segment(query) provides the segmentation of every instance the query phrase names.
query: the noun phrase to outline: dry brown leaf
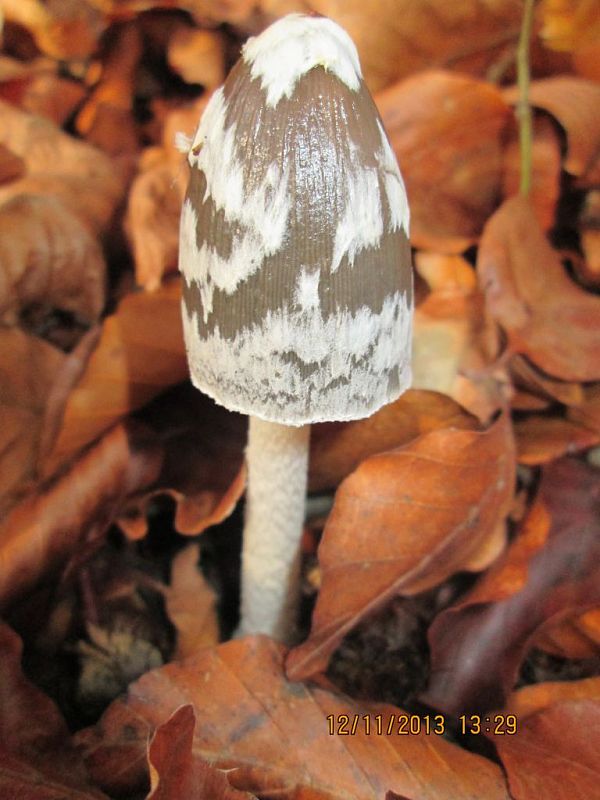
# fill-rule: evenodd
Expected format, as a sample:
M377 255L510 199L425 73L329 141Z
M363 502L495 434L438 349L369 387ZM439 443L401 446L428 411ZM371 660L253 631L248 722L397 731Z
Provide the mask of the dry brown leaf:
M66 358L64 354L42 340L28 335L16 328L0 328L0 471L2 478L0 489L0 514L4 515L26 486L34 480L47 400L57 374L63 366Z
M488 572L465 598L438 615L430 630L432 669L430 685L423 699L435 707L459 714L502 706L516 679L521 661L547 625L554 625L598 604L600 596L598 576L600 537L597 509L599 487L596 471L582 463L569 458L553 463L544 469L538 496L517 537L512 543L504 558Z
M166 157L148 169L138 174L134 180L129 194L126 227L131 240L136 269L136 283L149 291L156 291L160 285L163 275L176 270L179 244L179 221L187 177L187 167L181 162L174 168Z
M23 159L15 154L4 145L0 145L0 184L7 183L21 177L25 171L25 165Z
M518 461L523 464L534 466L544 464L566 455L570 455L600 443L600 432L589 429L562 416L545 416L530 415L515 422L515 433Z
M42 491L27 498L14 507L0 525L0 605L5 606L29 589L43 576L54 570L94 532L99 536L114 518L130 493L146 489L156 481L161 469L162 454L155 441L147 441L148 433L119 425L84 454L65 472Z
M595 0L543 0L541 7L543 26L540 34L547 47L561 51L571 51L588 42L592 42L600 36L600 8Z
M459 253L478 238L485 221L495 206L501 187L502 165L502 137L510 112L499 90L493 86L468 77L447 72L436 71L418 74L377 94L375 99L405 180L411 208L411 241L415 246L444 252Z
M4 14L7 21L16 22L31 32L39 48L48 55L59 60L82 59L89 57L96 47L97 41L104 28L104 18L92 4L81 0L5 0L1 0L0 9Z
M512 380L516 388L541 400L541 407L545 407L551 403L557 401L568 406L578 406L584 402L584 391L581 383L562 381L552 377L538 369L524 357L519 355L513 355L508 362L509 369ZM529 406L518 405L513 400L512 407L527 410Z
M181 327L179 282L174 280L153 294L139 292L126 296L115 313L105 319L98 345L88 362L84 374L68 399L62 427L56 441L43 466L46 475L52 474L58 466L128 413L139 408L168 387L187 379L188 372Z
M561 264L559 255L549 244L538 224L530 202L522 196L516 196L504 202L487 223L481 242L478 258L478 271L488 310L506 332L512 352L523 353L538 367L553 376L569 381L590 381L600 378L600 298L583 290L569 279Z
M142 43L139 28L132 24L127 24L115 29L111 37L108 50L104 58L100 77L90 96L79 112L75 121L76 130L90 142L111 156L121 158L134 156L139 148L139 135L132 111L135 91L136 72L142 56ZM130 169L134 166L130 159L121 164Z
M184 705L175 711L167 721L157 728L149 744L148 751L148 761L152 788L146 800L193 800L193 798L207 798L207 800L252 800L255 796L245 792L240 792L232 787L227 778L228 772L211 766L194 752L194 743L195 713L192 705Z
M434 291L415 310L413 326L412 386L416 389L434 391L448 395L484 423L488 422L499 407L504 403L509 391L504 368L499 364L493 364L498 346L496 333L486 316L483 296L478 290L466 294L463 288Z
M426 283L431 292L443 291L468 295L473 294L477 288L477 280L475 271L465 258L459 255L451 255L422 250L415 253L414 262L415 270Z
M225 81L225 42L221 33L203 29L193 29L186 25L180 25L174 31L170 39L167 52L168 63L187 83L200 85L209 91L217 88Z
M187 658L203 647L217 644L219 640L219 627L215 606L216 600L215 593L204 578L199 566L200 546L192 543L177 554L171 564L171 581L166 593L166 611L177 632L177 639L174 657L180 660Z
M576 77L564 75L531 82L529 98L531 104L548 112L561 124L567 134L568 150L563 164L566 171L580 178L583 185L592 185L600 180L600 122L597 110L600 104L600 87L591 81ZM518 95L516 87L505 91L505 98L510 102L516 102Z
M561 162L562 158L560 137L554 123L547 116L535 115L533 123L533 129L530 200L540 225L544 231L550 230L554 225L561 186ZM518 131L514 128L507 143L504 155L504 168L502 192L505 198L510 197L518 192L522 170Z
M508 698L503 710L507 713L515 714L522 720L533 714L559 703L572 700L600 700L600 677L596 677L574 681L546 682L522 687L511 694Z
M488 564L497 554L497 528L505 518L513 496L515 459L510 422L506 411L487 431L465 431L449 428L432 431L397 449L368 458L340 485L318 551L322 579L308 640L290 652L287 664L288 676L295 680L304 679L324 670L332 653L345 635L363 619L398 594L411 595L437 585L458 570L483 569L482 554L486 554ZM487 551L491 539L493 545L492 552Z
M91 774L106 791L129 795L143 781L146 743L149 734L183 704L193 704L197 717L193 752L218 768L231 770L227 776L235 788L262 796L276 796L282 800L300 797L329 800L351 797L355 800L380 800L390 788L419 800L466 800L470 796L485 796L486 800L509 800L499 768L487 760L467 752L434 735L384 735L391 717L395 727L400 709L390 706L354 702L324 690L286 682L283 674L284 648L262 636L233 641L201 652L183 664L172 664L149 673L130 687L128 698L115 701L96 726L76 735ZM338 732L341 714L357 720L355 735L341 736ZM377 713L382 715L383 735L364 733L364 715L368 715L373 727ZM334 721L333 734L327 728Z
M0 114L2 121L0 128L0 142L23 160L28 173L22 178L0 186L0 203L22 194L52 195L58 197L66 207L82 219L96 233L104 231L109 224L123 191L123 183L112 161L99 150L62 132L55 124L41 117L28 113L0 100Z
M71 312L83 322L89 323L97 320L104 306L105 298L106 267L100 246L86 225L56 197L22 194L0 205L0 238L2 245L0 256L0 318L14 323L23 309L34 306L44 312L59 309Z
M309 491L317 491L335 487L367 457L402 445L424 433L440 428L474 429L477 425L476 420L450 398L436 392L421 390L409 390L393 403L387 405L368 418L348 423L314 425L311 434L311 448L309 472Z
M22 645L18 636L4 623L0 623L0 797L24 800L60 800L67 797L73 800L101 800L107 796L90 786L83 763L71 745L67 727L54 703L41 691L26 679L21 670Z
M600 655L600 608L594 608L578 616L574 616L544 630L536 640L536 647L559 657L569 659L598 659Z
M538 800L545 797L554 800L587 800L597 794L600 780L600 762L598 758L598 749L600 745L600 699L596 697L559 702L520 721L518 734L514 736L488 736L495 744L508 778L511 796L515 800Z

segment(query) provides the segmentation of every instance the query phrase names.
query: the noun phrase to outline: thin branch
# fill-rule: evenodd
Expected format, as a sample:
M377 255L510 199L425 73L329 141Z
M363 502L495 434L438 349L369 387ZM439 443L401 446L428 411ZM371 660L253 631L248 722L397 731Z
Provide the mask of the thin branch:
M520 159L520 193L526 197L529 193L531 185L532 167L532 113L529 101L530 71L529 55L531 34L533 21L534 0L524 0L523 16L517 52L517 77L519 96L516 111L519 127Z

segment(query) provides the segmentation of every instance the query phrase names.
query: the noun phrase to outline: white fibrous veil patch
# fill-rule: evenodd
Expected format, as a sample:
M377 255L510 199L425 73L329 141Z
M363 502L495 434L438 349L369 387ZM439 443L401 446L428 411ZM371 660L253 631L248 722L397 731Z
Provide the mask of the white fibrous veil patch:
M296 294L310 300L300 309L282 309L269 313L261 323L242 330L232 339L223 338L217 328L205 338L198 337L198 318L196 312L189 313L183 306L184 330L193 383L200 389L229 409L290 425L330 420L349 420L368 416L383 405L396 399L410 384L411 319L412 311L404 292L399 291L387 297L379 314L362 305L356 312L341 311L324 319L318 306L309 302L314 293L305 284Z
M260 78L262 88L266 93L267 106L275 107L283 97L290 97L298 80L317 65L336 75L352 91L358 91L362 75L356 47L346 32L330 19L310 17L298 14L290 14L274 23L259 36L249 39L242 49L242 58L250 66L252 78Z

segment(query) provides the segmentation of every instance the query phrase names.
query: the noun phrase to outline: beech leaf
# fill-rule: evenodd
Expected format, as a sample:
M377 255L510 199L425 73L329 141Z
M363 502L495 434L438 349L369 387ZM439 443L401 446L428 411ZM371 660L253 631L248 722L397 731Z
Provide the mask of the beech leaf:
M365 617L399 594L411 595L436 585L457 571L467 569L473 564L480 569L497 555L498 527L503 523L513 496L515 459L511 428L507 413L503 413L487 431L476 431L447 428L432 431L399 448L367 458L339 487L318 552L321 569L321 585L308 640L290 652L287 664L288 676L295 680L306 678L324 670L332 653L345 635Z
M530 202L522 196L515 196L504 202L487 223L480 245L477 267L488 310L506 332L511 350L525 355L538 367L555 377L575 381L590 381L600 378L600 298L582 289L569 278L561 264L558 253L552 249L538 224Z
M424 696L426 702L451 713L464 713L473 710L484 711L494 706L501 707L516 679L521 662L537 636L547 628L600 603L600 582L599 578L600 550L598 507L599 489L597 472L586 464L570 459L564 459L545 466L537 499L524 522L519 535L512 543L504 558L488 572L465 598L438 615L430 630L432 670L430 684Z
M228 779L238 790L289 800L302 796L323 800L380 800L390 788L417 800L465 800L483 796L488 800L509 800L502 775L494 763L448 743L443 737L423 732L412 735L384 735L391 720L395 731L400 709L382 704L353 702L344 696L286 681L283 673L284 647L262 636L237 640L203 651L183 664L173 663L147 674L129 688L128 697L114 701L97 725L75 735L88 767L99 785L109 792L129 796L144 781L146 743L149 735L182 705L193 704L196 714L193 752L216 768L229 770ZM342 736L337 732L341 714L357 720L354 735ZM365 715L375 724L378 713L382 721L382 735L364 729Z

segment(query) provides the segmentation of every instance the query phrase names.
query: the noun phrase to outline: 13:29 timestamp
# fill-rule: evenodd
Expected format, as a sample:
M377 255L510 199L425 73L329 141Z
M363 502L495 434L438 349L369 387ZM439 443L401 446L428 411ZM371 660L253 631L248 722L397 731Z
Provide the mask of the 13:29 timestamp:
M488 733L496 735L513 735L517 733L517 715L496 713L489 716L483 716L475 714L467 715L461 715L459 718L460 732L464 734L470 733L476 735L483 733Z

